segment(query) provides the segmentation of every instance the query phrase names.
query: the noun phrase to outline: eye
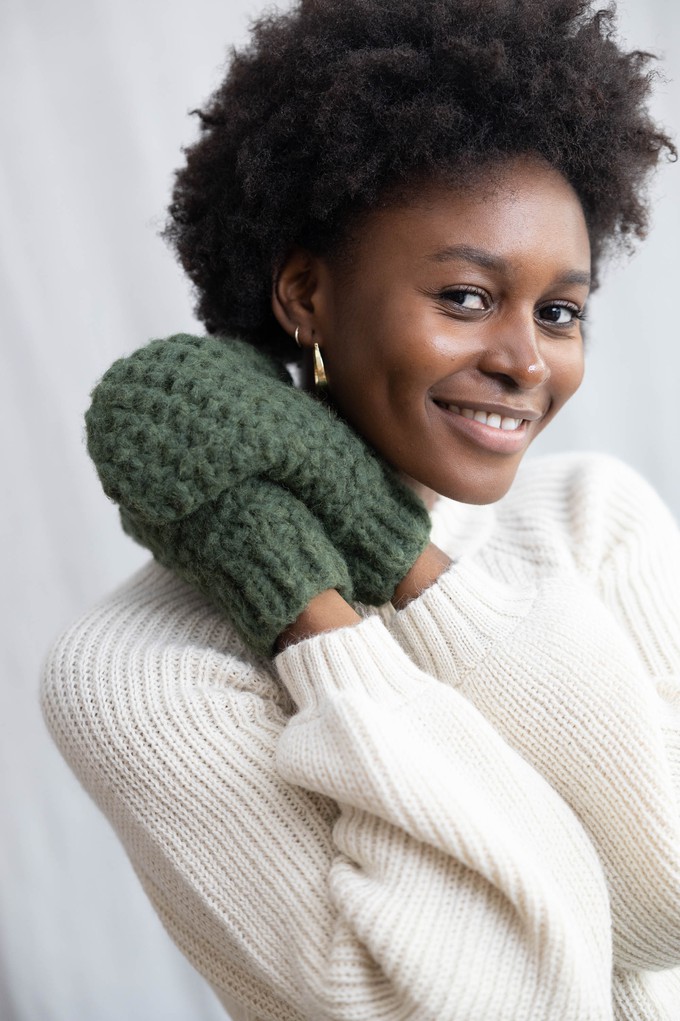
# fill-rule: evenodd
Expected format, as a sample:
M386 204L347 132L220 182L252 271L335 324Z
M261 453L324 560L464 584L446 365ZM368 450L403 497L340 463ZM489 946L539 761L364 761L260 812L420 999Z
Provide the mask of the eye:
M568 303L554 302L541 307L538 311L538 315L542 320L550 325L558 326L562 327L572 325L578 320L583 320L585 317L584 313L575 305Z
M489 301L487 295L482 291L475 288L454 288L443 291L440 297L444 300L458 306L467 311L485 311L489 305Z

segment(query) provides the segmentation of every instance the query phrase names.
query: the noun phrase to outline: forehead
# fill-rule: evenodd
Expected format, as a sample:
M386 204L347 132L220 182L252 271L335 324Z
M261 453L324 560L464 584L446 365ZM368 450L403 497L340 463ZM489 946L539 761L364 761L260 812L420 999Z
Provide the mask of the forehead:
M464 261L465 251L488 252L499 263L516 268L525 262L544 261L566 263L569 269L589 270L590 250L587 226L578 196L563 176L547 164L535 159L516 159L490 172L480 171L478 179L462 188L433 182L420 185L398 201L365 216L355 238L359 251L369 259L411 264L427 261L443 263L454 258Z

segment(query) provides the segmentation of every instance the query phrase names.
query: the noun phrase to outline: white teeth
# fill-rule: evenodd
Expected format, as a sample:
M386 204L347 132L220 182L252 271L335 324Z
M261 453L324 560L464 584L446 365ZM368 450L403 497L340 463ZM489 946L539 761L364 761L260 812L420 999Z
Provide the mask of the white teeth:
M518 429L522 425L523 419L514 418L506 416L502 417L496 413L487 413L483 411L475 411L469 408L461 408L453 404L447 405L447 409L468 419L473 419L488 426L506 431L513 431Z

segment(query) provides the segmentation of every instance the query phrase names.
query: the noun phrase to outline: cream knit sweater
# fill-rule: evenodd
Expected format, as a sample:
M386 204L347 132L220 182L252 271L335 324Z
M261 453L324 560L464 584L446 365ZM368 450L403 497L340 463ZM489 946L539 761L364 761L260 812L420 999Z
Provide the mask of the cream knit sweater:
M580 1021L680 1019L680 534L667 510L639 476L612 459L569 454L527 462L509 495L493 507L471 507L440 499L433 513L433 540L458 560L431 588L401 612L366 610L362 623L301 642L267 663L249 656L225 618L162 567L152 563L68 631L54 646L46 666L41 700L50 731L73 770L112 823L168 932L238 1020L266 1021Z

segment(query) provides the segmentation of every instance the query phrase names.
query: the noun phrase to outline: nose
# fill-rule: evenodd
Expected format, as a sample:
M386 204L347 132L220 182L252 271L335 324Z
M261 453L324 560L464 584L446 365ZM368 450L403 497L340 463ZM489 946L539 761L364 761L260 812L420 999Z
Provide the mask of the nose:
M506 385L511 384L513 388L531 390L547 382L550 377L550 367L544 356L540 343L539 328L535 322L532 308L531 313L525 312L519 313L490 325L489 332L485 339L484 348L477 367L483 372L500 380Z

